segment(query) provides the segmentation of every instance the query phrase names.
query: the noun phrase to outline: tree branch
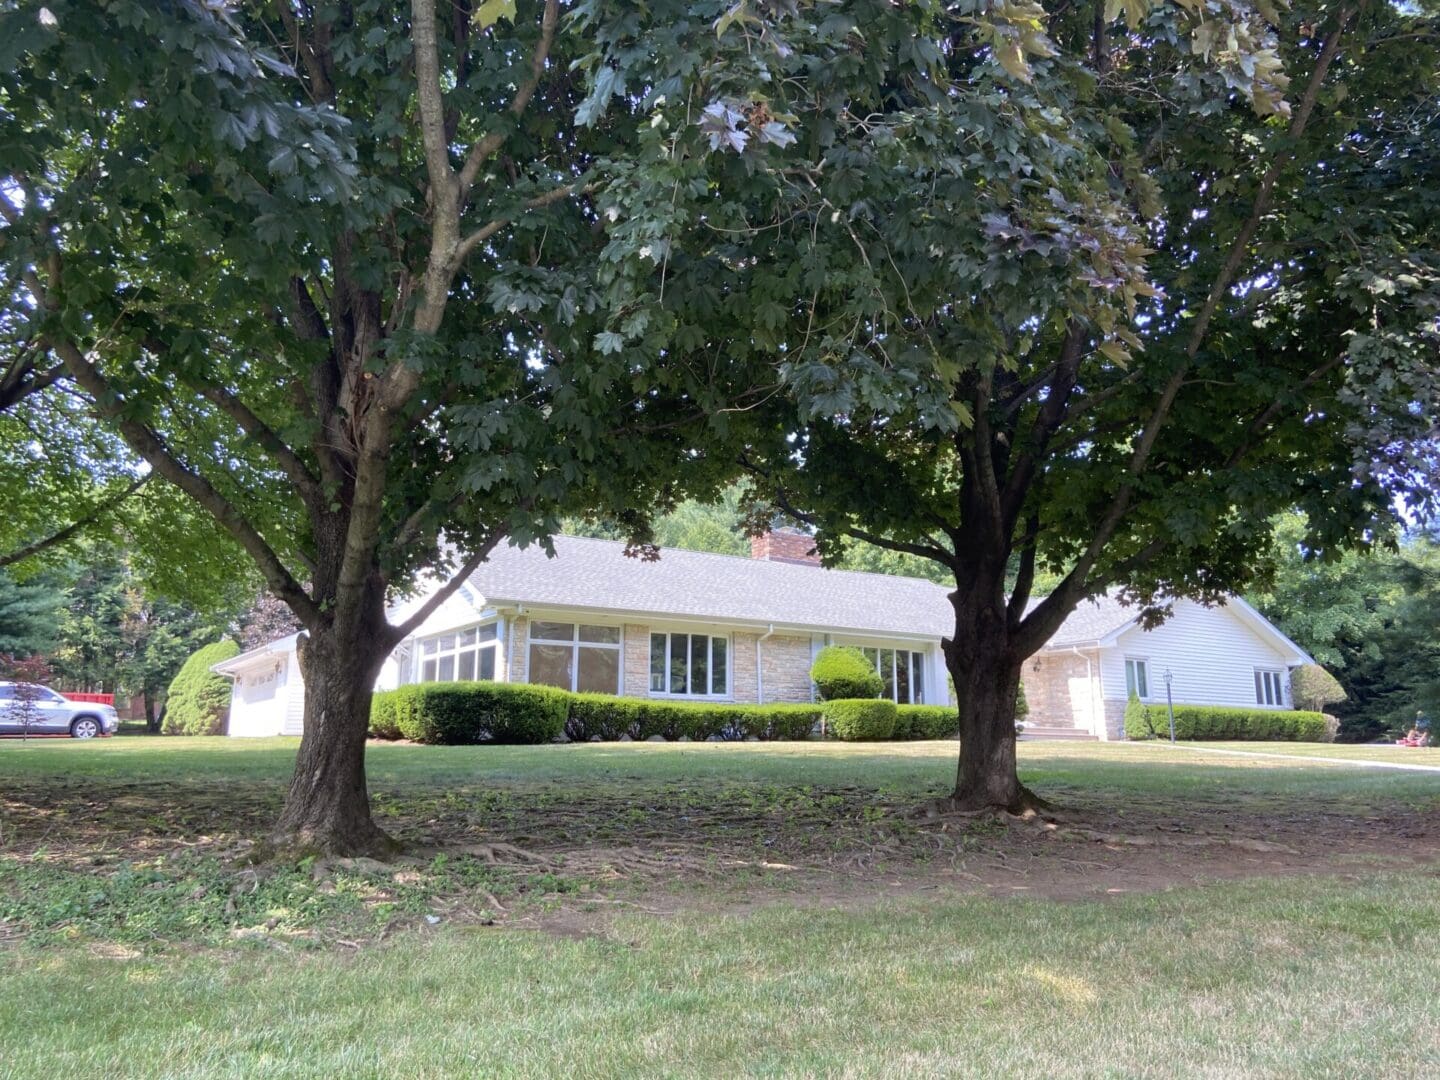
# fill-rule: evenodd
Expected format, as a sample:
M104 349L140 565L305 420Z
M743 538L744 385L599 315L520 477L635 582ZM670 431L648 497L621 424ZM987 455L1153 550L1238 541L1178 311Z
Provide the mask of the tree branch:
M246 404L233 393L219 386L185 376L181 376L204 397L230 416L243 431L253 439L280 464L304 501L313 509L323 501L319 482L304 461Z
M0 567L12 565L67 541L83 529L93 524L125 502L143 487L150 478L148 474L135 480L116 496L103 501L77 520L49 535L8 553L0 554Z
M286 568L275 552L240 511L202 476L181 462L154 431L129 414L124 404L98 369L72 341L60 340L52 344L72 377L90 395L97 410L110 420L132 448L149 462L155 472L183 490L214 516L255 560L272 591L289 606L308 628L318 629L325 619L320 610Z
M558 24L559 0L546 0L542 18L540 39L531 58L531 70L529 76L517 89L515 96L508 107L508 111L517 118L523 114L539 85L551 49ZM471 149L459 173L458 182L459 197L463 200L472 186L483 164L505 141L506 136L500 132L492 131L481 138Z
M499 215L483 226L466 236L456 249L454 258L457 265L465 259L474 248L496 234L506 225L512 222L524 212L545 207L561 201L573 194L585 194L594 189L589 186L579 187L577 181L541 194L526 201L512 211Z
M483 544L464 562L459 570L449 581L433 594L414 612L402 622L390 628L389 633L391 639L389 645L391 649L418 627L461 587L487 558L497 544L506 534L503 529L498 529L488 536Z
M1294 150L1277 150L1259 185L1251 212L1234 239L1202 307L1196 317L1180 363L1170 377L1141 432L1113 501L1097 526L1094 536L1061 586L1037 608L1032 617L1062 602L1069 593L1076 599L1090 588L1085 579L1127 512L1134 493L1135 483L1144 471L1163 425L1208 332L1209 325L1238 273L1258 227L1269 208L1279 179ZM1336 23L1323 44L1310 79L1287 133L1292 143L1298 140L1308 125L1328 70L1339 49L1341 39L1356 11L1352 6L1340 9Z

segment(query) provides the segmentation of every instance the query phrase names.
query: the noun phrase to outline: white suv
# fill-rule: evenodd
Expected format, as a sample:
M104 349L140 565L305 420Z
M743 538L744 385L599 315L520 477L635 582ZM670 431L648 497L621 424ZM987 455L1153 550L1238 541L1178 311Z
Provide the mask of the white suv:
M0 682L0 735L69 735L75 738L85 739L114 734L118 727L118 714L112 705L72 702L49 688L32 684Z

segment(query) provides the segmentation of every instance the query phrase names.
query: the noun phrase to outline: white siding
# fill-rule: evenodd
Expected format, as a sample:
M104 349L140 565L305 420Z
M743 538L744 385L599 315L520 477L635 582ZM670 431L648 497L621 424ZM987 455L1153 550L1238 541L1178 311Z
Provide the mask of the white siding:
M1177 601L1172 618L1150 632L1135 626L1121 634L1115 643L1101 650L1101 676L1104 698L1123 701L1126 697L1126 658L1143 658L1149 662L1149 701L1164 702L1167 694L1163 675L1167 669L1173 674L1172 691L1176 703L1255 706L1254 671L1257 667L1287 672L1294 659L1276 648L1249 627L1228 607L1207 608L1191 601ZM1288 675L1284 680L1287 708L1289 704Z
M265 656L260 661L237 672L234 677L227 733L233 736L246 737L272 736L281 733L286 720L291 688L287 677L291 667L283 657Z

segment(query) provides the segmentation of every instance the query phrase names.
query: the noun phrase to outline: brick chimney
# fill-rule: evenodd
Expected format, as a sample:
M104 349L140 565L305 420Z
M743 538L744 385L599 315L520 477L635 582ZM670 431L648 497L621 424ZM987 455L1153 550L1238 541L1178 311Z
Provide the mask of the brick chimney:
M822 561L814 548L814 537L801 530L788 527L776 527L764 534L751 538L751 557L758 560L820 566Z

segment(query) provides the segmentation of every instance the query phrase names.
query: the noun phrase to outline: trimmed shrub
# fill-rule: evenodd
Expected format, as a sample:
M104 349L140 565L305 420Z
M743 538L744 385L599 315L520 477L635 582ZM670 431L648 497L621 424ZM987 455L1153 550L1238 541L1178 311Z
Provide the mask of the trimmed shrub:
M393 690L374 693L372 700L369 734L373 739L396 740L403 738L404 725L414 723L408 719L415 706L416 698L423 688L419 685L406 685Z
M1331 673L1318 664L1308 664L1298 668L1290 674L1291 696L1297 709L1310 711L1323 712L1327 706L1346 700L1347 694L1343 687Z
M1270 710L1240 707L1189 705L1174 706L1176 738L1180 740L1223 740L1327 742L1328 727L1326 717L1319 712ZM1166 707L1143 704L1132 696L1125 712L1125 733L1129 739L1169 738L1169 719Z
M858 648L828 645L817 654L810 672L811 678L817 687L822 700L878 698L884 688L884 683L874 666Z
M570 694L565 733L573 741L588 741L597 736L601 741L617 741L625 735L639 742L656 735L673 741L685 736L696 742L715 737L727 740L737 740L752 736L762 740L806 738L821 714L819 705L744 705L713 703L692 703L619 697L601 694Z
M895 731L897 720L897 705L888 699L835 699L824 703L823 712L827 728L835 737L845 741L878 741L890 739Z
M377 694L372 701L371 730L379 737L390 737L390 731L413 741L435 745L470 745L482 743L535 744L553 741L564 728L570 694L550 687L487 682L423 683Z
M231 679L209 671L212 665L234 657L242 651L237 643L227 639L200 648L186 660L170 684L167 692L165 716L162 729L165 734L194 735L214 735L222 733L228 716L232 687Z
M1018 722L1025 720L1029 715L1029 711L1028 701L1023 681L1018 685L1015 709L1015 720Z
M745 706L733 707L740 715L740 722L744 737L754 737L764 741L791 740L808 740L821 718L823 706L816 704L775 704L763 706Z
M891 737L895 740L933 740L954 738L958 733L958 712L956 706L942 705L899 705L897 709L897 719L895 728Z

